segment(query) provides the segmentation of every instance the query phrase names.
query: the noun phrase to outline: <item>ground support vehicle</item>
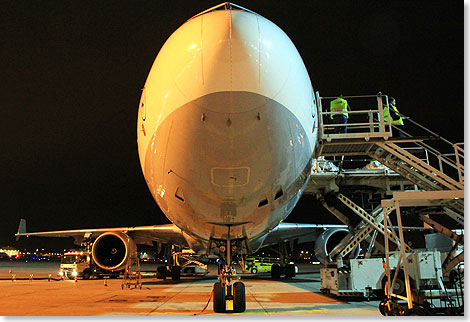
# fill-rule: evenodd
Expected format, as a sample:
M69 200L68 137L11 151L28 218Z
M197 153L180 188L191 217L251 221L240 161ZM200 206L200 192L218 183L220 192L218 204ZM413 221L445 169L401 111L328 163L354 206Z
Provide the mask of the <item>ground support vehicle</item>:
M282 266L281 260L276 258L256 257L246 257L241 264L244 272L248 272L254 274L269 272L273 278L280 278L283 273L287 278L294 277L297 272L298 274L298 268L293 262L289 262Z
M280 260L268 258L256 257L247 257L243 260L242 264L244 265L244 270L245 272L249 272L253 274L255 274L263 272L270 272L273 265L276 264L280 265Z
M437 251L420 250L412 253L407 253L407 261L413 300L422 311L443 310L447 308L454 308L463 307L463 273L459 272L443 276L442 271L442 263L448 254ZM375 296L384 296L387 282L387 277L383 258L364 258L360 259L350 259L347 263L339 261L327 267L321 268L321 288L322 292L339 296L363 297L368 298ZM400 296L406 293L403 271L399 271L393 290L394 294ZM393 276L398 262L399 254L391 254L389 259L391 269L389 273ZM395 310L397 314L402 314L398 310L405 310L401 307L390 308L388 303L384 313ZM382 302L380 308L382 313L386 302Z
M59 275L63 278L73 279L77 278L88 279L95 277L96 278L110 277L111 278L118 278L121 272L120 271L114 272L102 269L95 264L92 259L91 252L87 251L72 251L64 253L61 258L61 262L60 266Z
M207 265L201 262L199 258L192 256L192 254L183 252L177 252L173 254L173 262L179 265L165 265L157 267L157 278L165 279L170 276L174 280L179 280L181 276L204 276L208 274L208 269Z

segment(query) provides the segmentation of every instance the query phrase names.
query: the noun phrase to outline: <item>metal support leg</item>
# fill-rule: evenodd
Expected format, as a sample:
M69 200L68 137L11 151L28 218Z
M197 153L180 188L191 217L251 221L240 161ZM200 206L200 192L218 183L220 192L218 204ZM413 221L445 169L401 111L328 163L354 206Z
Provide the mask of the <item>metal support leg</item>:
M399 202L395 202L396 215L397 217L399 233L400 241L400 251L402 259L405 278L406 294L406 296L408 304L408 309L412 309L413 307L409 277L407 262L405 244L403 232L402 220L401 219L400 207ZM398 273L398 268L397 271Z

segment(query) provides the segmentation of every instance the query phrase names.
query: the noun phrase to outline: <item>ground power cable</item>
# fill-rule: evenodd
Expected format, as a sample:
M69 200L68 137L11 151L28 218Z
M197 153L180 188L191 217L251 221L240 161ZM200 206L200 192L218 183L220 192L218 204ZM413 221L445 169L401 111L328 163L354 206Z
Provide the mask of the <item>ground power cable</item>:
M209 298L204 308L199 312L194 314L194 316L201 314L205 311L209 304L211 300L213 293L214 289L213 287Z

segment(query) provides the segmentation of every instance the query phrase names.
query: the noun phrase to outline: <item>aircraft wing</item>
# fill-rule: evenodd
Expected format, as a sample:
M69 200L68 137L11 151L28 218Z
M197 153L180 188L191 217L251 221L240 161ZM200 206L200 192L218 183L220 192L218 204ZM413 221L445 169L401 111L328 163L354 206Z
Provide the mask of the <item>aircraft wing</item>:
M290 223L281 223L268 234L262 243L262 247L268 246L297 239L299 243L314 241L318 238L317 237L327 229L336 228L347 228L347 225L323 224L312 224Z
M347 225L335 224L316 224L282 223L265 236L260 247L265 247L297 239L299 243L312 242L316 240L326 229L343 228L349 229ZM415 230L422 231L431 230L431 228L421 227L416 227L404 226L403 231L411 231ZM393 226L394 229L398 229L398 226Z
M157 225L149 226L124 227L89 229L67 230L40 232L26 232L26 220L21 218L18 231L15 235L17 240L23 236L28 237L32 236L43 237L72 237L75 239L75 243L78 244L86 238L92 237L95 238L104 233L109 232L120 232L125 233L134 238L137 243L145 243L149 241L153 241L167 243L171 243L177 245L184 246L188 245L181 230L174 224Z

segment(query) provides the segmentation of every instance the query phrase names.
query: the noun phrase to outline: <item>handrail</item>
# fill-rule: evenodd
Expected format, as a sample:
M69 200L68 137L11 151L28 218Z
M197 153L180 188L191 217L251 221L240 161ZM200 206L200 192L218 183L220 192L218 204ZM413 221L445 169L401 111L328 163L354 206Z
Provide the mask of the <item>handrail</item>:
M347 114L360 114L374 112L379 112L379 110L358 110L350 111L348 110ZM328 112L322 111L321 115L338 114L338 112Z
M433 153L437 156L438 155L446 156L448 154L444 154L427 144L420 141L418 145L420 145L429 150L429 152ZM406 135L410 137L412 137L412 135L405 131L397 128L397 129ZM442 139L443 138L437 135L433 135L437 138L440 139ZM453 160L449 158L446 158L451 162L453 162ZM396 128L393 124L392 123L392 127Z
M387 95L377 94L370 94L366 95L361 95L345 96L344 95L340 98L365 98L380 97L384 97ZM340 96L332 96L328 97L321 97L321 99L335 99L340 97Z
M461 164L460 157L464 158L464 149L459 146L463 146L465 144L462 142L460 143L456 143L454 144L455 156L458 167L459 182L463 182L464 180L464 166ZM460 155L459 151L463 152L462 153L462 155Z
M391 121L385 122L383 115L383 107L382 98L385 97L386 104L388 104L388 96L380 94L376 94L374 95L341 96L344 98L374 98L377 105L378 106L374 109L347 111L348 115L352 117L358 116L362 114L365 115L369 122L353 122L349 119L347 126L346 124L350 136L361 138L361 137L368 141L370 137L381 137L388 140L392 135ZM326 99L334 99L338 97L321 97L317 91L316 96L318 104L317 106L319 117L319 121L318 125L319 129L319 138L329 140L335 138L341 138L345 135L341 133L328 133L325 131L327 128L332 129L345 126L341 124L332 124L324 122L324 117L328 119L330 114L338 114L327 110L323 112L322 101ZM373 118L375 114L381 115L378 121Z
M454 145L453 143L443 137L428 129L422 125L412 119L412 118L404 116L404 115L400 113L400 116L405 117L406 117L407 120L410 121L417 126L426 131L437 137L438 137L445 142L452 146Z

